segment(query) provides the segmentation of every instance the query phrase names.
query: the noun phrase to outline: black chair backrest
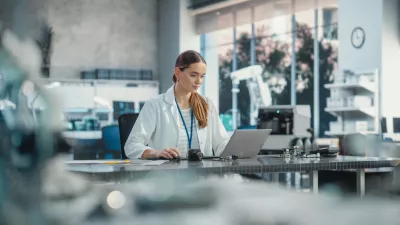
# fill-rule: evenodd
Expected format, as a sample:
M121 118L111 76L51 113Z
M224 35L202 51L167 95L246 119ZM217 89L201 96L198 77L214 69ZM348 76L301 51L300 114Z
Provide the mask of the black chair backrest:
M128 158L125 153L124 147L126 142L133 127L138 117L139 113L126 113L128 114L123 114L118 117L118 121L120 137L121 149L121 153L122 159L128 159Z
M387 121L386 117L382 117L381 120L381 132L382 134L386 134L387 132Z

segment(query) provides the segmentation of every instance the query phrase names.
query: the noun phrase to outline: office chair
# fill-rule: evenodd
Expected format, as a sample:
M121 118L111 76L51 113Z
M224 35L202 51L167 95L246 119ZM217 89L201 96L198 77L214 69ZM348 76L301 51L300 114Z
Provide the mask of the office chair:
M388 132L387 129L387 121L386 117L382 117L380 121L381 129L381 134L386 134Z
M118 125L107 125L109 126L104 126L102 129L102 136L104 148L106 151L105 158L108 159L114 159L114 154L112 154L113 151L117 152L121 152L120 135ZM121 156L117 157L121 159Z
M125 153L124 148L125 144L132 129L136 120L138 117L139 113L126 113L128 114L123 114L118 117L118 123L119 127L120 139L121 153L122 159L128 159L128 158Z

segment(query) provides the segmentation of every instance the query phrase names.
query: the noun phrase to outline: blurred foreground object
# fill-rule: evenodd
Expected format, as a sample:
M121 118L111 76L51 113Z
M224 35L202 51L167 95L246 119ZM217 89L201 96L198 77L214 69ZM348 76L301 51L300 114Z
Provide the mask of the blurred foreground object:
M189 177L181 179L174 179L170 176L158 176L154 174L148 178L132 183L115 186L108 186L109 193L99 211L104 213L89 219L87 224L170 224L178 225L183 224L202 224L257 225L261 224L274 225L282 224L289 225L342 225L361 224L365 225L380 224L398 224L400 209L397 205L399 199L366 199L352 198L342 199L331 196L317 195L302 193L282 188L278 186L255 181L245 182L239 182L232 179L208 178L199 181Z
M55 146L59 144L55 139L58 125L56 115L58 115L56 106L49 97L40 87L32 81L32 77L38 77L41 69L41 53L27 29L25 36L18 28L15 34L9 29L4 29L9 27L10 20L3 21L5 14L1 14L2 24L0 28L0 72L2 76L0 88L0 99L2 103L0 114L0 172L1 190L0 195L1 207L0 216L4 224L45 224L45 218L41 212L41 176L42 168L55 153ZM35 119L29 106L31 99L39 99L42 103L43 109ZM1 3L7 2L22 7L19 1L11 2L7 1Z
M396 144L390 141L386 141L381 139L380 135L369 134L356 133L352 134L345 135L339 139L340 141L340 155L359 156L384 157L389 157L398 158L400 155L399 151L396 148Z

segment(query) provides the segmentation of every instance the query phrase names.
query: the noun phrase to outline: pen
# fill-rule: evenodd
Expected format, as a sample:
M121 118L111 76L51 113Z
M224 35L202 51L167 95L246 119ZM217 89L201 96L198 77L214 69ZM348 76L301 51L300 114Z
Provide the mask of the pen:
M122 160L120 161L115 161L105 162L105 164L111 164L109 165L120 164L130 164L130 160Z

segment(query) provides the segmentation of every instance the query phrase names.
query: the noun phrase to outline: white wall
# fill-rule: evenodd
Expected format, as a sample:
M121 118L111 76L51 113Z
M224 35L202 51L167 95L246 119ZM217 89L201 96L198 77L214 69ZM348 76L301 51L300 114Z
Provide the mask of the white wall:
M62 85L48 90L48 92L58 100L59 106L63 110L96 108L95 107L108 109L106 105L99 105L94 100L95 96L99 97L108 103L108 105L112 106L114 101L118 101L135 102L135 107L139 112L139 103L147 101L159 94L158 89L158 82L153 81L146 85L140 85L137 87L126 87L123 83L113 82L107 84L93 86L89 85L73 84ZM37 101L34 107L41 107L42 102Z
M400 104L396 103L399 102L400 90L399 86L400 82L400 68L399 64L400 58L400 38L399 31L400 33L399 16L399 7L400 5L398 0L384 0L383 9L382 45L382 106L383 106L382 110L387 114L400 116Z
M381 68L382 28L382 0L338 0L339 8L339 41L340 45L339 48L339 70L349 69L356 70L370 70L376 68L380 70ZM354 48L351 43L351 34L354 28L360 26L365 30L366 36L366 40L363 47L359 49Z
M141 102L145 102L159 95L158 89L159 87L158 86L154 87L137 87L133 88L123 87L115 87L106 86L102 87L97 87L96 90L96 95L101 97L106 100L112 105L113 101L118 101L135 102L135 107L138 113L139 109L139 103Z
M400 95L400 89L398 86L400 79L398 74L399 69L398 62L400 58L400 48L399 3L397 0L339 0L339 41L340 45L339 52L339 69L363 70L378 69L381 77L380 92L381 90L381 104L383 116L388 115L400 115L400 104L396 104ZM365 30L366 38L364 46L360 49L354 48L351 44L351 33L353 28L358 26L362 27Z
M194 50L200 52L200 35L196 35L195 22L195 17L191 15L189 10L187 9L191 4L191 0L179 0L180 2L180 20L179 18L180 26L179 38L180 50L182 52L188 50Z
M157 76L157 13L156 0L47 0L47 18L55 33L52 60L51 76L55 78L77 78L81 69L104 68L114 68L149 69L153 70L153 74Z

